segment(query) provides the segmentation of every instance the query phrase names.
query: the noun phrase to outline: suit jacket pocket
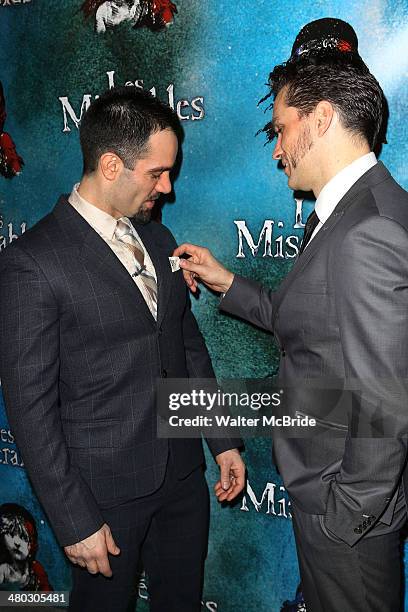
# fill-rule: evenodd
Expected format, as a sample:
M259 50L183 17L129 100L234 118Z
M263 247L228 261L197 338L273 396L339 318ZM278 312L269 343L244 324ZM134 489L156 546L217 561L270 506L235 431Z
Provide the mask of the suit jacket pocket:
M345 542L339 538L334 534L331 531L330 532L326 526L324 521L325 515L318 514L318 521L321 529L324 535L329 539L337 544L340 544L345 545Z
M316 425L324 427L324 428L345 433L348 432L348 425L332 421L327 419L323 419L311 414L307 414L301 411L297 410L295 412L295 416L302 418L306 417L310 419L314 419L316 421Z
M86 421L71 421L67 420L63 421L63 429L66 439L68 448L74 448L88 449L97 448L119 448L121 441L121 424L119 420L113 419Z

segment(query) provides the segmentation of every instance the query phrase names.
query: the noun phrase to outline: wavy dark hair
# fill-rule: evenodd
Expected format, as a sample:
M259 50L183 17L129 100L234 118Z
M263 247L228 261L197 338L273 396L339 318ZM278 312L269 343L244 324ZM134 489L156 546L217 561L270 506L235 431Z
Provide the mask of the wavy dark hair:
M298 110L300 116L305 116L312 112L320 101L329 101L338 113L341 122L345 129L358 138L366 140L373 151L384 137L384 126L386 110L386 101L380 85L361 58L357 53L344 53L329 51L312 53L276 66L270 74L268 82L270 92L259 101L259 105L271 97L275 98L281 90L285 88L285 102ZM267 143L272 141L275 135L271 120L259 132L266 133ZM274 107L272 101L264 112Z

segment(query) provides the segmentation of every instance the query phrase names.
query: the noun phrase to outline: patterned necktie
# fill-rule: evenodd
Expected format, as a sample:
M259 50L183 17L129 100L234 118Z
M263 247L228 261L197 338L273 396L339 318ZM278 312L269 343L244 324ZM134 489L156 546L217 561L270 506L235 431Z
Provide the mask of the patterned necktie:
M149 295L154 306L154 316L156 316L157 310L157 283L153 275L147 271L144 261L144 252L143 248L133 232L133 227L129 219L124 217L119 219L114 233L116 239L122 243L133 255L135 259L136 270L132 277L140 276Z
M310 240L315 229L319 223L319 218L314 209L307 219L306 224L304 229L303 240L300 248L299 253L302 253L305 249L307 245Z

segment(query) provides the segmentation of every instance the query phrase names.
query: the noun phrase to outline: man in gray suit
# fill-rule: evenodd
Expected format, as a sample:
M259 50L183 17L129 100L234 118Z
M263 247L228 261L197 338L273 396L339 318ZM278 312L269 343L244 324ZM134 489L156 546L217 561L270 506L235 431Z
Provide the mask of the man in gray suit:
M276 67L270 76L271 92L274 96L273 119L265 128L270 140L277 137L273 158L282 164L291 189L312 191L318 200L307 222L299 258L276 292L226 270L206 249L192 245L180 245L174 255L190 254L190 258L181 262L188 285L195 292L198 279L224 295L220 308L274 333L281 352L279 382L288 392L282 411L291 415L316 417L315 435L279 436L273 441L276 460L293 505L293 521L303 590L308 612L396 612L400 607L400 531L407 517L404 481L407 453L408 287L408 196L373 153L382 127L384 97L379 85L357 53L357 37L348 23L326 18L307 25L297 36L289 62Z
M214 374L206 347L190 308L182 272L173 269L169 258L177 244L166 226L149 220L157 197L172 190L170 174L176 159L180 137L180 124L174 112L147 92L127 87L104 92L90 107L81 122L80 137L84 163L83 178L69 196L61 196L54 209L0 255L0 372L8 417L34 489L67 556L74 565L70 611L125 612L136 589L137 565L141 556L148 574L151 610L158 612L199 612L208 526L208 492L203 473L204 457L200 440L169 440L157 437L155 396L157 378L214 378ZM244 466L237 450L240 440L215 439L208 442L222 473L214 491L220 501L232 500L244 487Z

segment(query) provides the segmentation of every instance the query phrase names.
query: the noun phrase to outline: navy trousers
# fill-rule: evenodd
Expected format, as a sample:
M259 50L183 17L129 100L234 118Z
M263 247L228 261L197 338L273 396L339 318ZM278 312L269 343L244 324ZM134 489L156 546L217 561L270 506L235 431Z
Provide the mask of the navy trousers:
M142 563L148 577L148 587L151 612L200 612L205 558L207 551L209 514L209 493L202 466L182 480L178 480L170 457L163 486L153 494L116 507L102 510L105 521L110 527L115 541L122 551L119 556L109 556L113 576L109 579L100 574L92 575L85 569L78 566L72 566L73 582L69 608L70 612L133 612L137 593L137 580L138 566Z

